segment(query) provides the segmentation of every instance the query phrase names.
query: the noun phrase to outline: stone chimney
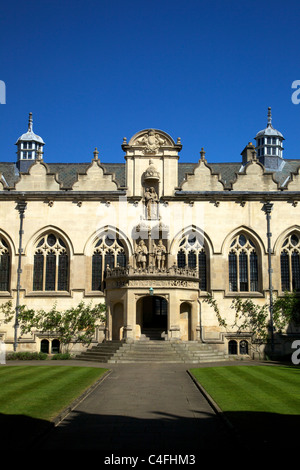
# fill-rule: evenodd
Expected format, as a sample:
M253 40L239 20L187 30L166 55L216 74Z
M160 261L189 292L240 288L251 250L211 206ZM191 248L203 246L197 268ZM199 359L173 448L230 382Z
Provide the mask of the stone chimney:
M250 161L254 160L256 158L256 154L255 145L253 145L250 141L248 144L241 153L242 157L242 161L243 165L245 165Z

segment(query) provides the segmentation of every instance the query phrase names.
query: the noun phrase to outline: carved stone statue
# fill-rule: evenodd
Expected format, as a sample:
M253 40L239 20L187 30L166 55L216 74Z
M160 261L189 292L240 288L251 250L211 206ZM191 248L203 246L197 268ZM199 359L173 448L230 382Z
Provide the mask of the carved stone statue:
M146 188L145 193L145 199L147 218L148 220L155 219L157 218L158 214L158 196L153 186L149 188Z
M157 245L154 244L154 250L157 266L158 269L163 269L165 268L166 256L166 248L163 243L161 239L160 239Z
M141 240L137 246L136 249L135 253L136 257L136 263L138 268L140 268L145 269L146 267L148 250L146 245L145 244L144 240Z

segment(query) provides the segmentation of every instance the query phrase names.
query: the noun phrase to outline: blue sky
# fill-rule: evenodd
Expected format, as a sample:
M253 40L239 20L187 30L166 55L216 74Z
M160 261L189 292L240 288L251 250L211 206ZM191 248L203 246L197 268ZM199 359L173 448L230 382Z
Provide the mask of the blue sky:
M179 136L182 142L181 161L193 162L198 160L201 147L205 149L208 162L240 161L242 150L267 123L267 107L272 106L273 125L285 136L285 158L300 158L300 106L292 103L292 82L300 79L300 0L273 1L213 0L110 1L104 0L34 0L18 1L2 2L0 16L0 79L6 83L6 105L0 105L1 161L16 161L16 139L26 131L29 111L33 113L33 130L45 140L44 157L46 162L84 162L92 160L94 147L98 147L100 159L104 162L124 162L124 154L121 148L123 137L129 139L138 131L150 127L164 130L176 140Z

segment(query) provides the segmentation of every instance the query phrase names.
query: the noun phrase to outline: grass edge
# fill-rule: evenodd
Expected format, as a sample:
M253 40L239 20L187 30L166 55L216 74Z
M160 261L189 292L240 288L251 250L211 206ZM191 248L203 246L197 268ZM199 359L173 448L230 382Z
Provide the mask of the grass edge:
M101 377L85 390L75 399L66 407L61 410L54 418L49 421L51 423L56 427L71 411L75 409L78 404L82 401L97 387L103 382L112 371L113 370L107 369L101 376Z

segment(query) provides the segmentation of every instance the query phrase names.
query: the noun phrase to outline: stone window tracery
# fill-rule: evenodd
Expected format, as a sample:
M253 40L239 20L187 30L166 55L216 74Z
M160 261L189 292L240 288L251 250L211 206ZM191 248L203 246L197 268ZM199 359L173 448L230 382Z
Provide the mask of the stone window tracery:
M104 290L104 285L105 273L108 267L111 269L118 266L121 267L126 267L127 261L125 250L123 244L119 238L113 235L109 234L100 238L97 242L94 249L92 260L92 290L100 291Z
M34 257L33 282L33 291L67 291L69 287L69 258L65 242L59 237L52 233L51 233L41 238L36 247Z
M298 235L293 233L286 237L283 243L280 257L281 267L281 283L282 291L300 291L300 239Z
M177 255L177 267L182 268L186 267L198 270L200 281L199 286L201 290L206 291L208 287L207 286L207 252L204 244L200 237L194 234L191 234L184 236L179 245L179 249Z
M241 234L239 236L235 237L231 243L228 259L229 267L229 290L233 292L250 292L258 291L259 286L258 285L259 276L258 269L258 259L254 242L247 235Z

